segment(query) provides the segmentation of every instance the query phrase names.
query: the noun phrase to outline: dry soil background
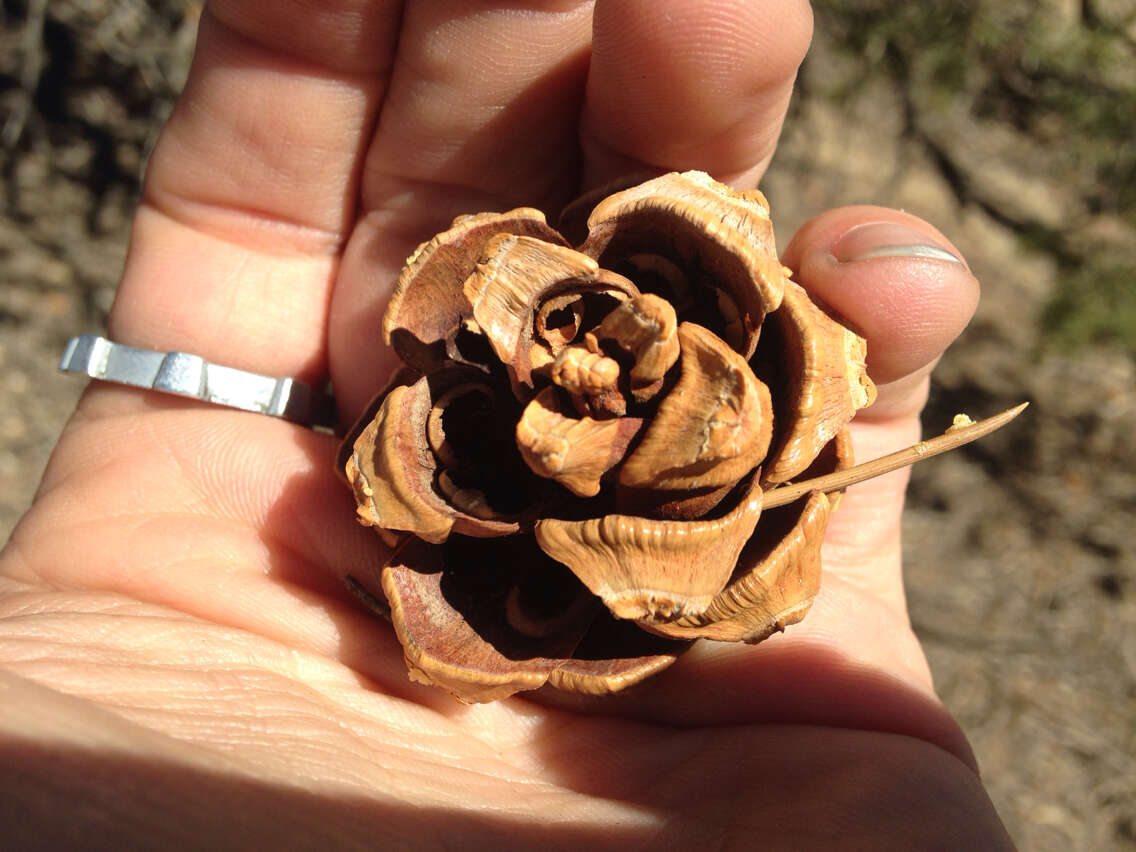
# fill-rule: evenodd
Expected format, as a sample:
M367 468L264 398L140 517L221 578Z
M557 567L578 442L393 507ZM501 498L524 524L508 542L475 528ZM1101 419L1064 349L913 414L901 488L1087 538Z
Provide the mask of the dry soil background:
M941 694L971 736L999 811L1022 848L1048 850L1136 848L1136 437L1136 149L1136 4L1132 0L1026 3L973 0L920 4L829 0L815 3L818 31L777 158L765 183L782 243L803 220L831 205L867 202L902 207L935 222L963 249L985 288L977 319L940 367L925 425L939 432L957 410L981 417L1026 398L1033 404L1021 421L991 439L917 469L904 527L912 619L927 646ZM69 335L100 329L120 270L131 209L148 149L184 78L200 4L194 0L4 0L0 47L0 138L3 142L0 233L0 539L4 540L31 497L53 442L81 386L54 373L55 360Z

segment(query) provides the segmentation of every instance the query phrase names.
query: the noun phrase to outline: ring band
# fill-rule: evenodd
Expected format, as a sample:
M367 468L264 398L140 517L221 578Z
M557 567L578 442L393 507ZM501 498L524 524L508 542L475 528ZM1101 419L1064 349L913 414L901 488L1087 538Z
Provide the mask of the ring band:
M334 407L330 394L315 392L309 384L294 378L275 378L210 363L198 356L182 352L160 352L119 344L97 335L85 334L70 339L59 364L60 371L85 375L92 378L197 399L214 404L282 418L305 426L330 428L334 422Z

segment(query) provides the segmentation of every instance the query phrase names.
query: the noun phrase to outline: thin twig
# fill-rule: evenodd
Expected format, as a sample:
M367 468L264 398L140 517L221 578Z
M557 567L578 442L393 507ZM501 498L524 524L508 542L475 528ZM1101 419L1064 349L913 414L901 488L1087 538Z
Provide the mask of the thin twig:
M348 589L362 604L366 608L374 614L387 621L391 621L391 609L387 602L370 591L359 581L350 575L346 575L344 579Z
M800 482L788 484L765 492L763 499L763 508L767 509L788 504L813 491L829 492L839 490L868 479L876 477L957 448L987 435L1007 424L1016 417L1028 406L1027 402L980 421L972 423L959 423L952 426L943 434L894 453L833 473Z

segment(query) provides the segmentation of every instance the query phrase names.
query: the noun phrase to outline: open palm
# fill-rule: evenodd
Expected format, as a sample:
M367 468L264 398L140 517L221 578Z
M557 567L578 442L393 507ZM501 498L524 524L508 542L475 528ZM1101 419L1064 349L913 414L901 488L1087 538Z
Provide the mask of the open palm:
M924 658L906 620L897 531L906 477L898 473L851 489L829 528L822 593L804 623L754 648L700 644L664 674L628 694L600 701L544 692L484 706L462 706L443 692L410 684L394 634L345 593L343 575L369 577L384 558L380 540L354 522L352 498L333 473L336 439L282 422L128 388L89 388L57 447L34 505L4 550L0 584L0 814L25 844L244 846L652 848L973 845L1005 842L961 733L933 696ZM491 0L216 0L205 10L191 80L154 154L109 332L117 340L279 376L332 379L344 422L360 412L393 364L379 339L380 316L404 257L459 214L528 204L553 212L580 192L629 171L701 168L736 186L753 186L769 162L812 21L806 2ZM800 282L846 316L869 340L869 364L881 396L853 425L858 456L874 456L914 440L929 367L971 316L978 287L963 264L921 255L909 246L950 246L929 224L892 210L845 207L805 225L784 253Z

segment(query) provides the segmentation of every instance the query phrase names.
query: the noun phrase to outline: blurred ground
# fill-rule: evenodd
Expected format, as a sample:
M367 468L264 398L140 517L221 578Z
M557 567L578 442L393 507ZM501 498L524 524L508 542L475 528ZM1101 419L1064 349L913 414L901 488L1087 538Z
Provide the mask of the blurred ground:
M816 1L818 38L805 67L780 150L765 184L782 244L799 224L827 206L874 202L904 208L937 224L964 252L985 288L980 314L938 370L926 429L940 432L958 410L982 417L1026 398L1033 403L1025 416L1002 434L916 469L904 530L912 619L926 644L941 694L971 736L999 811L1023 850L1136 849L1136 358L1136 0L1013 2L970 0L910 4L880 0ZM145 155L184 78L200 4L193 0L4 0L0 32L0 128L3 207L0 246L0 541L5 538L31 497L54 440L81 388L53 371L65 339L101 327L112 298Z

